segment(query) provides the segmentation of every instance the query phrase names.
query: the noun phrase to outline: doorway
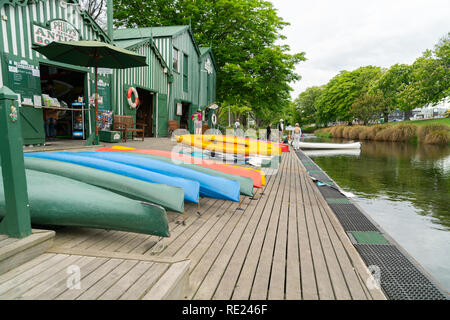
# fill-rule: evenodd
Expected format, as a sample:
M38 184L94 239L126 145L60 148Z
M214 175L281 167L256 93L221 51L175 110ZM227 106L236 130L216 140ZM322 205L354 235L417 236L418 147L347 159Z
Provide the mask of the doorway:
M189 130L189 126L190 116L189 118L190 103L182 102L182 114L180 117L180 128L183 129Z
M42 97L44 124L46 136L46 141L58 139L86 139L84 112L80 110L85 108L84 102L85 90L84 85L86 74L84 73L48 65L40 64L40 73Z
M154 135L153 125L154 109L154 93L147 90L136 88L139 98L139 105L136 112L136 123L143 124L144 126L144 137L153 137Z

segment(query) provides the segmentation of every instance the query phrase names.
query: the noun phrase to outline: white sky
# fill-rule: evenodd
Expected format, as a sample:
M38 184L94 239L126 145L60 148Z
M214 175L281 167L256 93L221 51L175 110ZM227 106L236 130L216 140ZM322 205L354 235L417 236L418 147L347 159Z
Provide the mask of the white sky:
M282 33L288 38L282 42L290 45L292 53L304 51L308 60L297 65L297 71L303 79L290 85L295 89L291 94L294 99L309 86L325 84L341 70L353 70L361 66L372 65L388 67L396 63L405 63L410 64L427 49L431 49L446 33L450 32L450 0L333 0L270 0L278 11L279 16L292 25L285 28Z

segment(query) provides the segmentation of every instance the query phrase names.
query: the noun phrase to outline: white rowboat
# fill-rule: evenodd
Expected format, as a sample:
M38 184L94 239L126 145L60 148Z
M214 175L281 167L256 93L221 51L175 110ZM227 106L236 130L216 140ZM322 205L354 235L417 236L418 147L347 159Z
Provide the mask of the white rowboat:
M343 144L337 143L325 143L305 142L300 142L299 145L301 149L359 149L361 148L361 144L360 142L350 143L341 143Z

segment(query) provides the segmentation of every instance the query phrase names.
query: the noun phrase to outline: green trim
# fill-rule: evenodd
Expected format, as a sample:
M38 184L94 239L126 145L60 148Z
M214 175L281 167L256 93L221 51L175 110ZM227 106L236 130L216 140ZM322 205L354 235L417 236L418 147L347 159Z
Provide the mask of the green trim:
M332 204L351 204L351 202L346 198L327 198L325 199L327 203Z
M389 242L381 233L377 232L351 232L351 234L354 238L358 244L369 244L382 245L389 244Z

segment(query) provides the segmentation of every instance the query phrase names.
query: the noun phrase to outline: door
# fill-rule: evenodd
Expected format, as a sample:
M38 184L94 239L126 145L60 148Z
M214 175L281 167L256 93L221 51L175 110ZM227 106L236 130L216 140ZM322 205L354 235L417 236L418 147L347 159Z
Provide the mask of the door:
M157 119L158 123L157 129L158 127L158 137L167 137L168 135L168 112L167 99L167 95L165 94L158 94L158 115Z

